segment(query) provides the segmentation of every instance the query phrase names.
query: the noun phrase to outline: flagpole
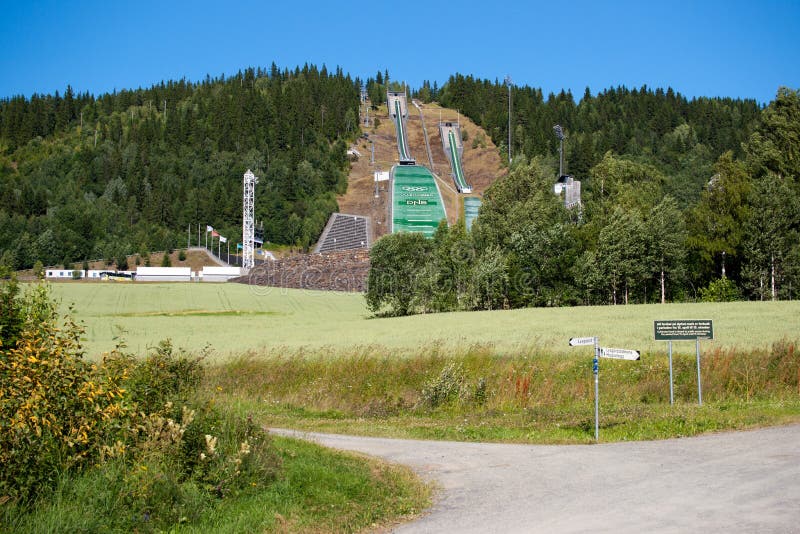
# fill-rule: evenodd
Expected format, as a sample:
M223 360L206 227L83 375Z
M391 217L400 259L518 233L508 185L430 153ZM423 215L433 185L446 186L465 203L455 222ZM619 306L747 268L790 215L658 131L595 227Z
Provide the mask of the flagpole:
M200 234L201 226L199 222L198 224L198 242L197 246L199 247L200 243Z
M226 241L227 253L227 262L229 266L230 264L230 248L229 243L230 242Z
M206 230L205 239L205 248L208 249L208 229Z

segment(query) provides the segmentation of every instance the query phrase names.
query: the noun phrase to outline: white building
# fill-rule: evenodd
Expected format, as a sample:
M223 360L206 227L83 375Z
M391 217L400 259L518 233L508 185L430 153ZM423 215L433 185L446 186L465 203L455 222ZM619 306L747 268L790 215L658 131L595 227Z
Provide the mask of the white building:
M188 282L192 280L192 273L190 267L138 267L136 273L136 281L141 282Z
M226 267L204 266L200 274L200 281L207 282L226 282L227 280L241 276L241 267Z

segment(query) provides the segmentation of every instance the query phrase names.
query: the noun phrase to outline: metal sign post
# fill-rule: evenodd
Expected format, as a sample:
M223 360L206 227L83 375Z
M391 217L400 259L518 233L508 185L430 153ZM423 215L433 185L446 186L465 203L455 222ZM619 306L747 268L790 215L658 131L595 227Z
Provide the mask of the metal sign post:
M670 339L668 342L668 348L669 370L669 379L670 385L669 383L670 395L670 404L672 405L674 404L673 383L673 370L672 347L672 342Z
M700 339L713 339L713 324L712 320L668 320L666 321L654 321L654 336L655 340L664 340L668 341L670 393L670 404L674 404L673 389L672 340L694 340L696 344L696 356L698 391L698 403L702 406L702 384L701 377L700 344Z
M600 349L599 346L599 340L596 336L594 339L594 351L593 368L595 392L595 441L599 443L599 362L598 358Z
M577 338L570 338L569 343L570 346L594 346L593 369L595 392L595 442L599 441L599 364L598 360L600 350L598 337L581 337Z
M698 402L702 407L702 392L701 379L700 356L700 349L699 338L696 338L696 356L697 370L698 392Z
M599 442L599 358L606 358L628 360L640 360L640 352L636 350L613 348L601 348L599 345L599 337L583 337L581 338L571 338L569 342L569 346L583 346L594 345L593 369L595 392L595 441Z
M592 345L594 346L594 358L592 361L592 374L594 374L594 438L595 442L600 441L600 363L598 359L600 356L600 338L596 337L574 337L569 339L569 347L582 347Z

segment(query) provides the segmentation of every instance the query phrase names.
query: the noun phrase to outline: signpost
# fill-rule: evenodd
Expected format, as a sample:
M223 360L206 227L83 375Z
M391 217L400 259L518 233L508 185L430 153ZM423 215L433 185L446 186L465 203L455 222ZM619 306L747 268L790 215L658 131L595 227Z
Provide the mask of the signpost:
M601 357L609 358L618 359L630 360L635 361L640 359L640 352L635 350L612 348L601 348Z
M570 346L594 346L593 368L595 392L595 442L599 441L599 366L598 362L599 352L599 337L579 337L577 338L570 338L569 343Z
M599 345L599 337L579 337L577 338L570 338L569 343L570 346L594 346L593 370L595 391L595 442L599 441L599 357L607 358L629 360L640 360L640 352L635 350L614 348L601 348Z
M702 393L700 359L700 339L713 339L713 324L712 320L668 320L664 321L654 321L654 336L655 340L664 340L668 341L668 345L670 385L670 404L674 404L673 385L672 340L694 340L696 345L697 378L698 382L698 399L699 405L702 405Z

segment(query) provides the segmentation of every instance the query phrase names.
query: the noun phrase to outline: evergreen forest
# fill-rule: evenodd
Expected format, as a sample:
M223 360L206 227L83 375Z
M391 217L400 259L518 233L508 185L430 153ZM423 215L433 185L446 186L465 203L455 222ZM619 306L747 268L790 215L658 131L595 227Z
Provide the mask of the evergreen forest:
M196 243L198 224L212 226L235 243L241 239L242 209L242 176L249 167L261 179L256 189L256 220L263 223L266 241L306 247L317 239L329 215L337 209L335 195L347 189L346 140L358 133L359 80L353 80L339 69L334 72L308 65L292 70L280 70L274 63L269 70L248 69L233 76L208 77L197 84L184 80L159 83L147 89L127 90L96 96L75 93L69 86L62 94L10 98L0 102L0 263L13 269L28 268L38 261L45 265L70 264L87 259L115 259L131 253L173 249L186 244L190 229Z

